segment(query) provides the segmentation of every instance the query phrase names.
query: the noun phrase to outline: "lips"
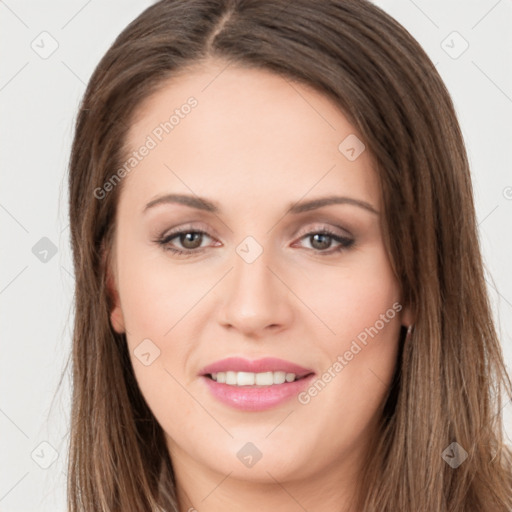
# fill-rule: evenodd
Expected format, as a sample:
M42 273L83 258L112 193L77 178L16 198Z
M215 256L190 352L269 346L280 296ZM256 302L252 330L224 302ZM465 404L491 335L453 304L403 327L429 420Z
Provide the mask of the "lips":
M234 409L245 412L261 412L285 405L306 388L315 377L315 372L312 370L286 360L268 357L256 360L252 360L236 357L230 357L213 363L203 368L200 373L200 382L205 386L209 393L217 402ZM269 382L269 374L273 372L280 372L279 377L274 373L273 382ZM258 382L258 376L264 376L262 382ZM232 382L234 374L236 374L236 382ZM250 377L255 378L256 382L252 383ZM287 379L282 380L285 374Z
M285 405L295 398L309 386L315 377L313 373L298 380L291 382L267 386L235 386L216 382L207 376L201 376L200 379L202 383L206 388L211 396L219 403L232 409L244 412L261 412L273 409Z
M294 373L297 378L302 378L315 372L292 362L281 359L268 357L256 360L252 360L236 357L231 357L217 361L205 367L200 371L199 375L204 376L210 375L214 373L231 371L238 372L245 372L258 373L283 371L287 373Z

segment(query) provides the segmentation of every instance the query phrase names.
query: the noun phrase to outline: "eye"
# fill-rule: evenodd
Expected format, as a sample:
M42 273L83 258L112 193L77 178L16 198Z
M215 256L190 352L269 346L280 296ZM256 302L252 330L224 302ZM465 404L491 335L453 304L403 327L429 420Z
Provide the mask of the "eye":
M205 231L196 229L181 229L181 230L170 233L156 240L156 242L166 250L178 255L190 255L201 252L204 247L201 247L204 237L211 238ZM182 248L173 246L176 243L180 244ZM176 239L176 242L172 243L171 242Z
M340 252L349 248L354 244L355 240L349 237L341 235L324 226L322 229L311 231L302 236L300 240L306 239L310 245L310 249L322 255L329 255L335 253ZM339 244L327 252L332 246L333 241Z

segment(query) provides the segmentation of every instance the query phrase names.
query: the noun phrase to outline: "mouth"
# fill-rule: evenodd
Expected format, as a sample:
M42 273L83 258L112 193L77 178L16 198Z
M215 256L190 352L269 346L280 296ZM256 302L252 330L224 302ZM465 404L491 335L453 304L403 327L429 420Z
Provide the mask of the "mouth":
M315 376L315 372L309 372L303 375L298 375L291 372L280 371L268 372L243 372L228 371L224 372L214 372L201 375L203 381L212 397L225 406L244 412L263 412L284 405L295 398L311 384Z
M238 357L231 357L214 362L202 369L199 374L210 394L219 402L232 408L247 412L254 412L263 411L283 405L295 397L312 382L316 373L312 370L287 360L270 357L254 360Z
M202 369L200 375L221 384L232 386L246 387L251 386L263 386L283 385L303 379L315 373L312 369L308 369L293 362L278 358L268 357L256 360L251 360L239 357L230 357L215 362Z
M209 373L203 376L220 384L225 384L231 386L256 388L267 387L277 385L281 385L298 381L306 378L314 374L314 372L309 372L298 375L292 372L280 371L255 372L233 371Z

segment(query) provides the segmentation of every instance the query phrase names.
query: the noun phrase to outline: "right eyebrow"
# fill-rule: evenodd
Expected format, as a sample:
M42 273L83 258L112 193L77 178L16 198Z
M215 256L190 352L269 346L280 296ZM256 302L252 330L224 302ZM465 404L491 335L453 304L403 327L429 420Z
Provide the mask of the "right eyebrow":
M220 208L217 203L198 196L183 194L165 194L167 195L160 196L147 203L144 209L144 212L153 207L163 204L170 204L174 203L181 204L194 208L213 213L220 213Z

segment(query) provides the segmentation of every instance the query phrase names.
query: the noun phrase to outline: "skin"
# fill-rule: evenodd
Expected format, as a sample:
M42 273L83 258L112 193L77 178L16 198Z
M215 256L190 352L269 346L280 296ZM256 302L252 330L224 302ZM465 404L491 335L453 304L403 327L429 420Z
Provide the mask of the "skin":
M400 326L413 323L409 310L405 305L309 403L301 404L296 398L263 412L242 412L222 404L213 397L198 374L205 365L232 355L253 359L268 356L286 359L322 374L349 349L353 340L396 303L402 304L398 285L384 248L380 223L381 200L377 178L368 149L351 162L337 149L342 139L356 132L337 106L317 91L262 70L244 69L213 61L170 81L140 106L126 142L132 151L139 147L153 130L192 95L199 103L123 180L118 206L110 276L115 303L110 319L116 332L126 332L132 362L141 391L164 432L178 482L179 509L205 511L231 510L328 511L352 510L347 503L361 481L356 477L390 385L395 366ZM170 192L196 195L219 203L218 215L179 204L161 204L143 211L147 203ZM334 204L295 215L285 213L290 204L334 194L368 202L378 213L350 204ZM177 236L168 245L179 248L201 247L190 258L172 254L154 240L180 226L209 233L194 244ZM249 265L235 250L249 234L263 248L262 254ZM133 353L143 339L151 339L161 354L147 367ZM250 469L240 462L236 453L249 441L261 451L263 457ZM355 240L352 246L336 252L341 243L312 236L326 227Z

